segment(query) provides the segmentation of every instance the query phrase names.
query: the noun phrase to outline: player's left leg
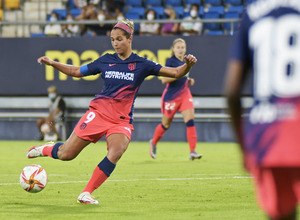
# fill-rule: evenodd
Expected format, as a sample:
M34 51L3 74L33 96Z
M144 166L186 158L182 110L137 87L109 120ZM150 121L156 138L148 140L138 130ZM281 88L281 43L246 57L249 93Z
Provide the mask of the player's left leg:
M95 169L90 180L85 188L78 198L78 202L82 203L97 204L98 204L98 201L90 197L91 193L103 184L111 174L115 168L116 164L122 156L128 147L130 140L125 134L119 133L115 133L117 134L112 134L107 137L108 152L106 157L101 161Z
M197 143L197 137L196 128L194 124L194 108L190 108L192 109L187 109L181 112L182 116L183 114L184 121L186 125L187 138L188 144L189 142L190 154L189 159L193 159L191 160L197 159L199 159L203 156L195 151Z

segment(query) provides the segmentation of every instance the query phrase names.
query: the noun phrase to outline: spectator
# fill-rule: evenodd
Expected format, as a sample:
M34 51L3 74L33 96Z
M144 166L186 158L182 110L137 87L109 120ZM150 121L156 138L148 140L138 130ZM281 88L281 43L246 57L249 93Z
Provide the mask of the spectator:
M150 22L142 23L140 25L140 35L145 36L159 35L160 33L160 27L159 23L152 22L157 18L157 16L155 10L151 9L148 9L146 13L146 19Z
M200 35L202 31L202 23L199 21L200 19L198 15L199 11L199 6L196 4L192 4L190 10L190 16L187 17L182 20L184 20L183 23L181 23L180 28L180 32L185 36ZM184 22L185 21L194 21L192 22Z
M52 23L47 25L46 24L44 32L45 36L61 36L62 32L62 28L60 24L54 23L57 22L59 19L58 14L56 12L52 12L50 16L49 21Z
M179 31L179 23L175 23L169 22L171 23L165 23L162 25L161 34L162 35L177 35ZM165 8L165 14L166 14L168 19L173 20L177 18L175 10L171 8L167 8L166 10Z
M94 0L90 1L86 0L74 0L77 7L82 9L80 15L75 18L77 20L96 20L97 18L97 13L96 6L98 6L100 1L101 0ZM90 27L89 25L80 25L80 35L84 35Z
M74 24L70 24L64 25L62 27L62 33L63 31L62 35L65 37L74 37L79 35L79 25L77 25L73 23ZM74 22L74 18L72 14L68 14L66 18L66 21L70 22Z
M55 127L55 123L60 121L64 121L64 114L66 106L64 101L62 97L57 94L57 91L55 86L49 86L48 89L48 96L50 100L49 109L49 116L45 118L40 118L37 120L37 124L40 134L40 140L44 140L45 133L46 134L51 134L55 138L52 140L56 140L60 137L59 136L58 132Z
M97 20L98 20L100 24L98 25L92 25L90 28L92 32L92 36L99 35L101 35L110 36L110 32L112 28L112 25L110 24L104 24L103 21L107 20L107 15L105 10L101 9L98 12L97 16Z

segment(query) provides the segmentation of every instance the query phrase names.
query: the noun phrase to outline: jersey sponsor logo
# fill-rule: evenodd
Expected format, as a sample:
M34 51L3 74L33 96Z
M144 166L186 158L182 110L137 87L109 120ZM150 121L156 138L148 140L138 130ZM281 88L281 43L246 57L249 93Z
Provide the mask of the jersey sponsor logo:
M136 63L129 63L128 66L128 67L132 72L136 67Z
M117 71L106 71L105 74L105 78L119 79L123 80L134 81L134 73L121 72Z
M127 132L128 130L131 135L131 129L127 127L124 127L125 130L126 128Z
M111 64L109 64L109 66L113 66L117 64L115 63Z

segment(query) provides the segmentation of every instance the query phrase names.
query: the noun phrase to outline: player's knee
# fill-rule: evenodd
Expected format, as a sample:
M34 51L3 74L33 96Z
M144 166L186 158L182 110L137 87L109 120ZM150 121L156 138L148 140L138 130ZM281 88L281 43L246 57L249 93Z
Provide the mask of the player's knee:
M124 153L126 151L127 147L126 145L121 145L117 147L114 147L114 149L109 149L108 154L108 158L109 158L111 162L116 163L117 163L118 159L119 161L120 159Z
M171 122L169 123L163 123L165 124L162 123L161 125L164 130L168 130L170 128L171 124Z

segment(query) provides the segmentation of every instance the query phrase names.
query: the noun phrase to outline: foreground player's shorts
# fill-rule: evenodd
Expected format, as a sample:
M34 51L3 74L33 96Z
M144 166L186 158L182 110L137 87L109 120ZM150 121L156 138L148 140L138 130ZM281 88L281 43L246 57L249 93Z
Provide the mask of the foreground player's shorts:
M91 110L88 110L82 117L76 125L74 130L77 136L85 140L91 141L91 142L95 143L101 139L106 134L106 138L112 134L123 134L127 136L129 140L131 139L131 135L133 130L134 129L132 125L127 122L122 123L116 123L110 120L106 117L95 111Z
M300 168L288 167L282 167L278 168L257 168L252 172L255 177L255 183L258 200L262 208L270 217L275 218L281 218L289 216L295 210L297 205L300 201Z

